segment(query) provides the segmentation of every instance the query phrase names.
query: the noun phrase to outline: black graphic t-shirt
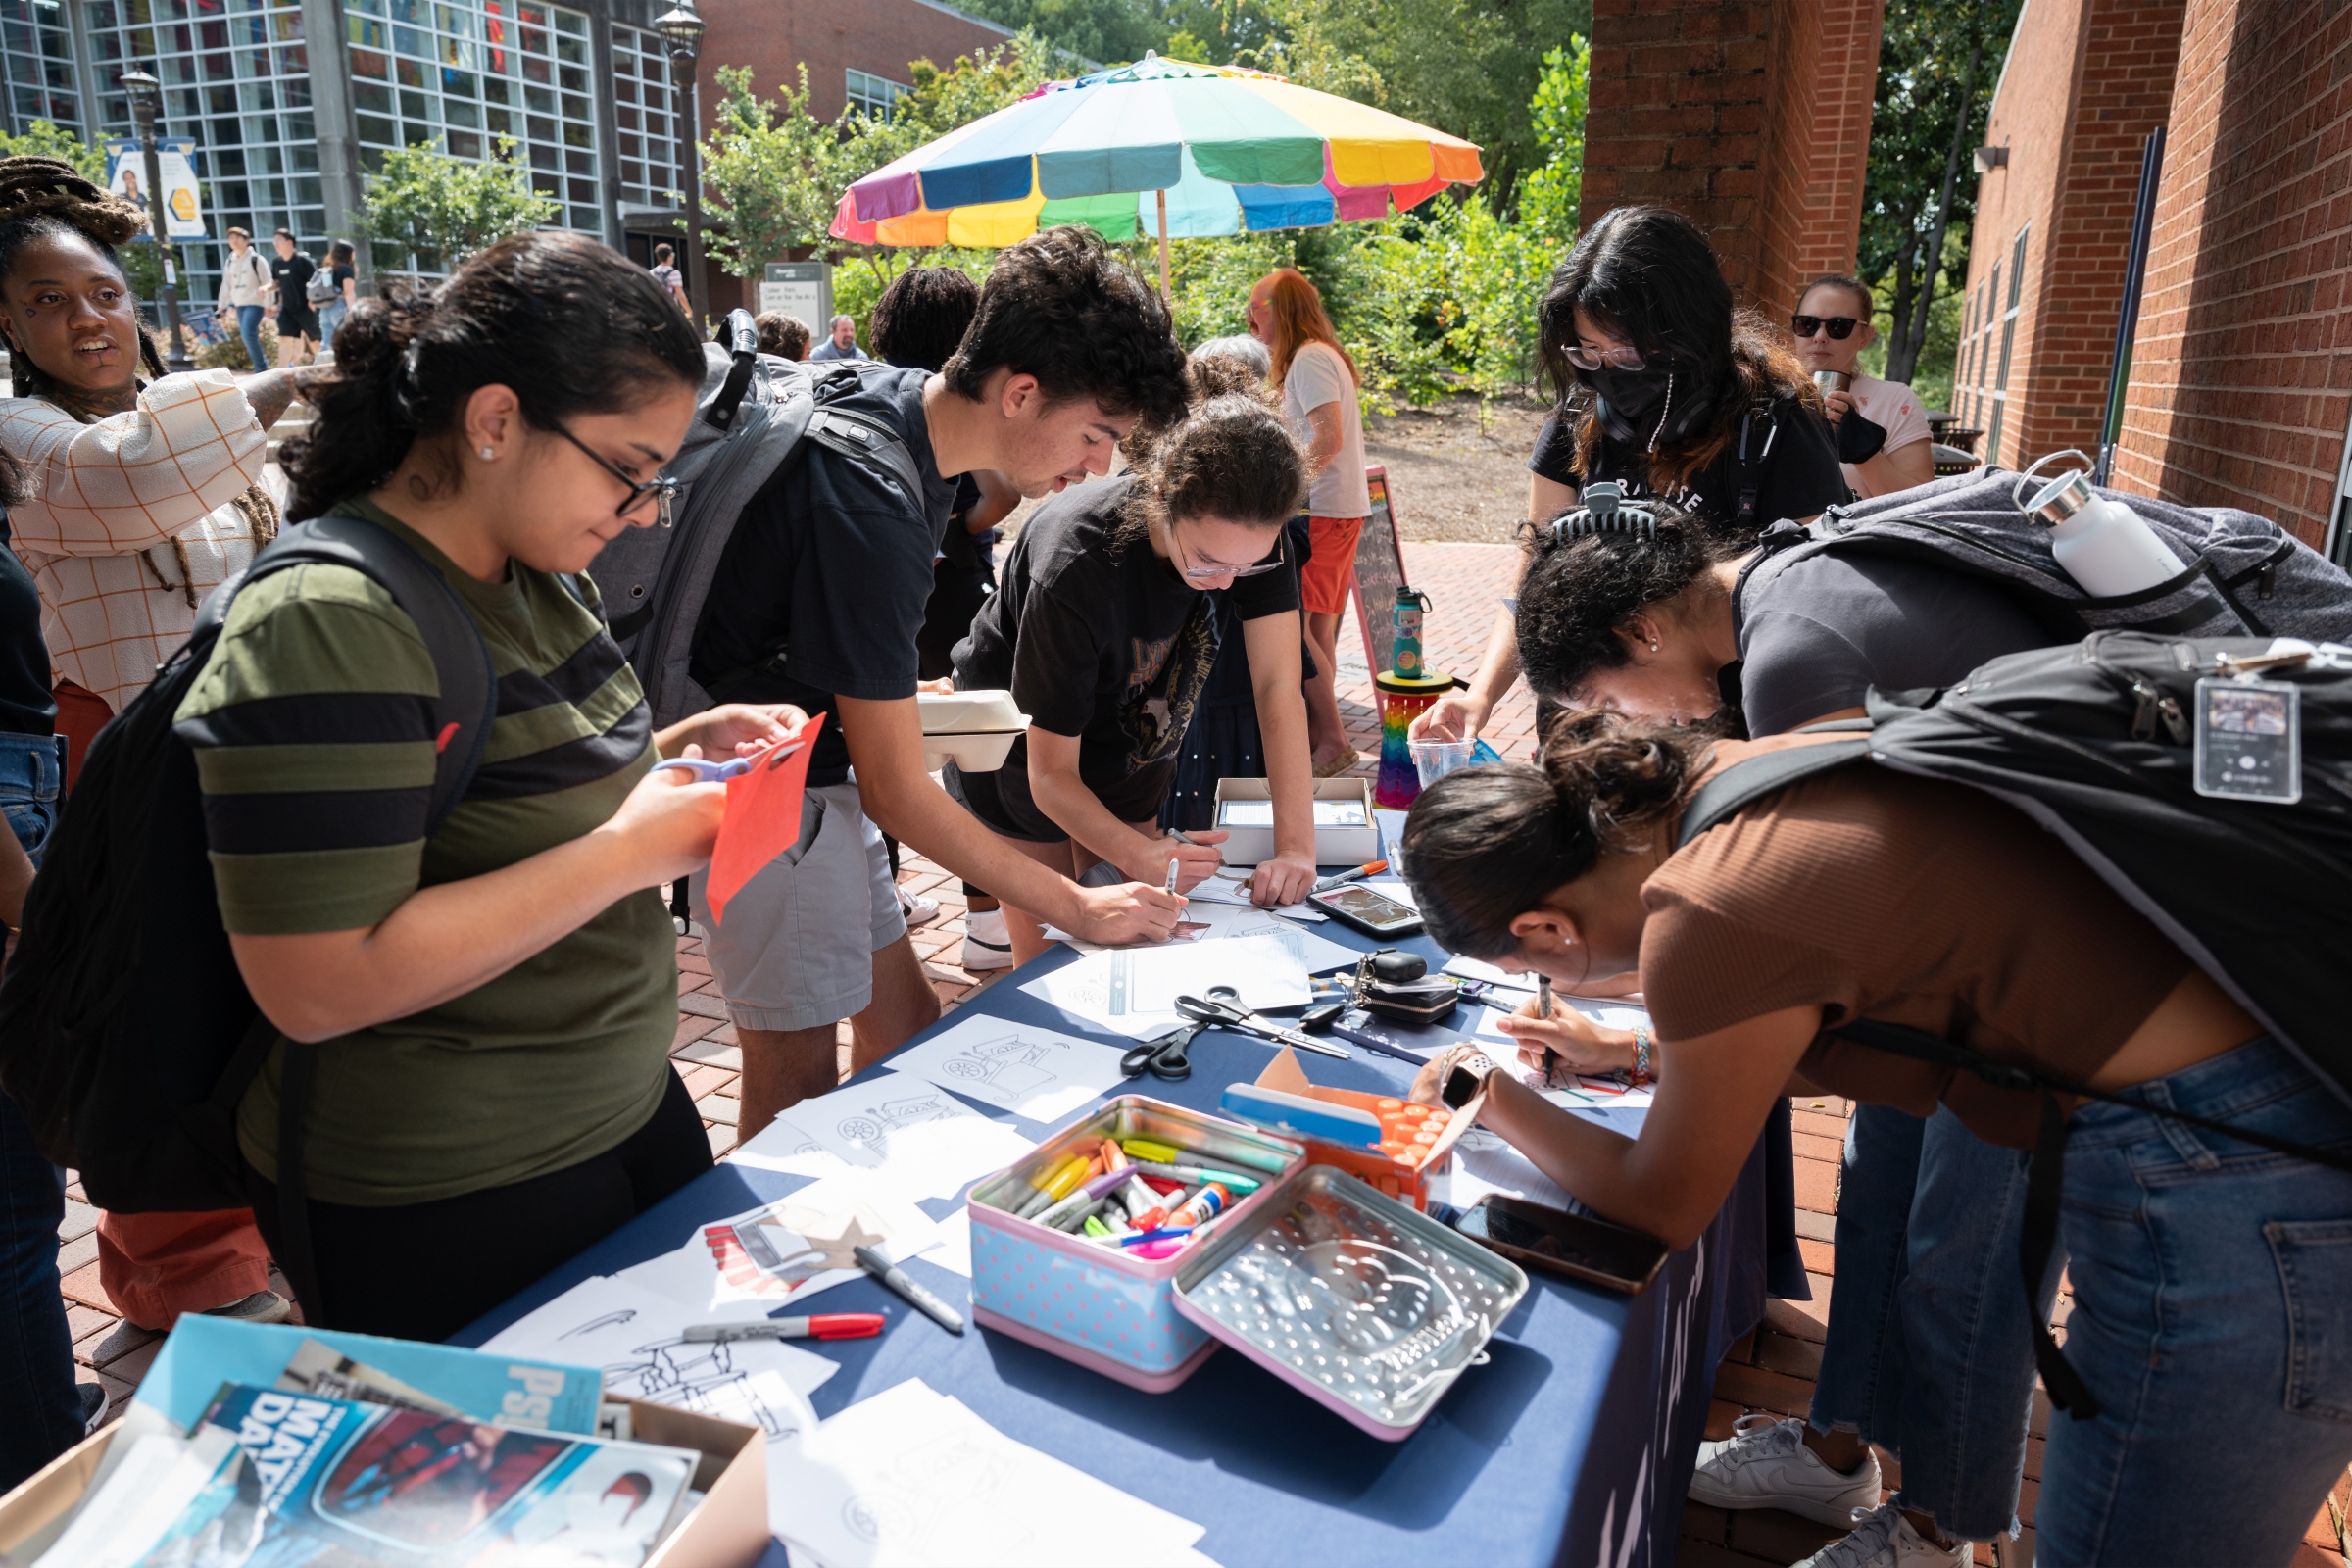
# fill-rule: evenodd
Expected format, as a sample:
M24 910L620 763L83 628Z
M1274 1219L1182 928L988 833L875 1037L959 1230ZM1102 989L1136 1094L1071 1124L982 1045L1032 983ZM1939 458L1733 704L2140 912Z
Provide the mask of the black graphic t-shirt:
M1662 498L1704 518L1711 534L1743 542L1781 518L1808 518L1850 497L1828 422L1792 397L1773 405L1770 444L1755 466L1758 489L1752 526L1740 531L1736 523L1741 478L1737 434L1720 455L1677 492ZM1544 477L1574 488L1586 482L1575 473L1577 416L1565 417L1556 410L1544 425L1527 467ZM1647 454L1604 436L1591 479L1623 481L1629 498L1655 494L1647 479ZM1765 420L1757 416L1750 437L1759 444L1766 439Z
M1299 608L1296 566L1237 580L1229 590L1197 591L1141 537L1114 542L1134 478L1125 476L1079 486L1044 504L1025 524L1002 567L1002 581L953 654L958 689L1008 689L1036 727L1080 739L1080 779L1124 822L1154 818L1174 779L1182 738L1216 657L1224 604L1246 621ZM1017 838L1064 837L1028 796L1025 738L996 773L957 775L951 788L985 820ZM1268 553L1280 548L1281 530L1268 530Z

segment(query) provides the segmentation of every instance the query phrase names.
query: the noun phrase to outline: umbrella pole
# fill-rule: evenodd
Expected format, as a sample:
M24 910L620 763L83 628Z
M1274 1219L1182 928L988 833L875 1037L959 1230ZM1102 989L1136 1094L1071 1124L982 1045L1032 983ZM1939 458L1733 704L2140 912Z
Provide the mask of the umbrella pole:
M1172 303L1170 287L1170 266L1167 224L1167 206L1165 189L1155 191L1156 199L1159 278L1164 301Z

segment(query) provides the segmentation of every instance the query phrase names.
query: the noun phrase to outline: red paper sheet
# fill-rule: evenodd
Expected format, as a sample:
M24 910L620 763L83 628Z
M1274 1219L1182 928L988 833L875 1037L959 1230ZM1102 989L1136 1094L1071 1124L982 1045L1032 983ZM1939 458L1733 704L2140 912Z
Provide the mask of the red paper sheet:
M760 758L747 773L728 781L724 814L708 873L707 897L713 923L722 922L726 903L761 868L795 844L799 838L806 778L824 714L808 719L790 743L782 743Z

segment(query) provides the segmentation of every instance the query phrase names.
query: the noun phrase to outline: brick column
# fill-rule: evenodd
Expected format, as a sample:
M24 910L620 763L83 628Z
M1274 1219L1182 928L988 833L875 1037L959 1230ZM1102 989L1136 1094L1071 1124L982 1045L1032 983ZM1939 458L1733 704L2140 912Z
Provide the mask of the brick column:
M1884 0L1759 0L1746 4L1699 3L1695 0L1595 0L1582 221L1589 225L1613 207L1647 203L1679 210L1711 237L1727 278L1740 298L1776 318L1789 309L1801 281L1822 271L1850 270L1854 262Z
M2271 516L2316 546L2323 541L2352 405L2352 207L2343 194L2352 177L2352 13L2313 0L2241 5L2233 0L2187 0L2166 163L2116 482L2191 505L2232 504Z

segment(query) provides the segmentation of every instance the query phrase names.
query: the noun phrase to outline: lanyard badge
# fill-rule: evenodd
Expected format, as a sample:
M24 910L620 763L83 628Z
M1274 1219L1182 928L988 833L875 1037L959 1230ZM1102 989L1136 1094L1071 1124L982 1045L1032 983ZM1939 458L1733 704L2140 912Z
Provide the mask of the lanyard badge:
M2194 788L2201 796L2291 805L2300 800L2300 689L2293 684L2241 674L2199 678L2194 689Z

